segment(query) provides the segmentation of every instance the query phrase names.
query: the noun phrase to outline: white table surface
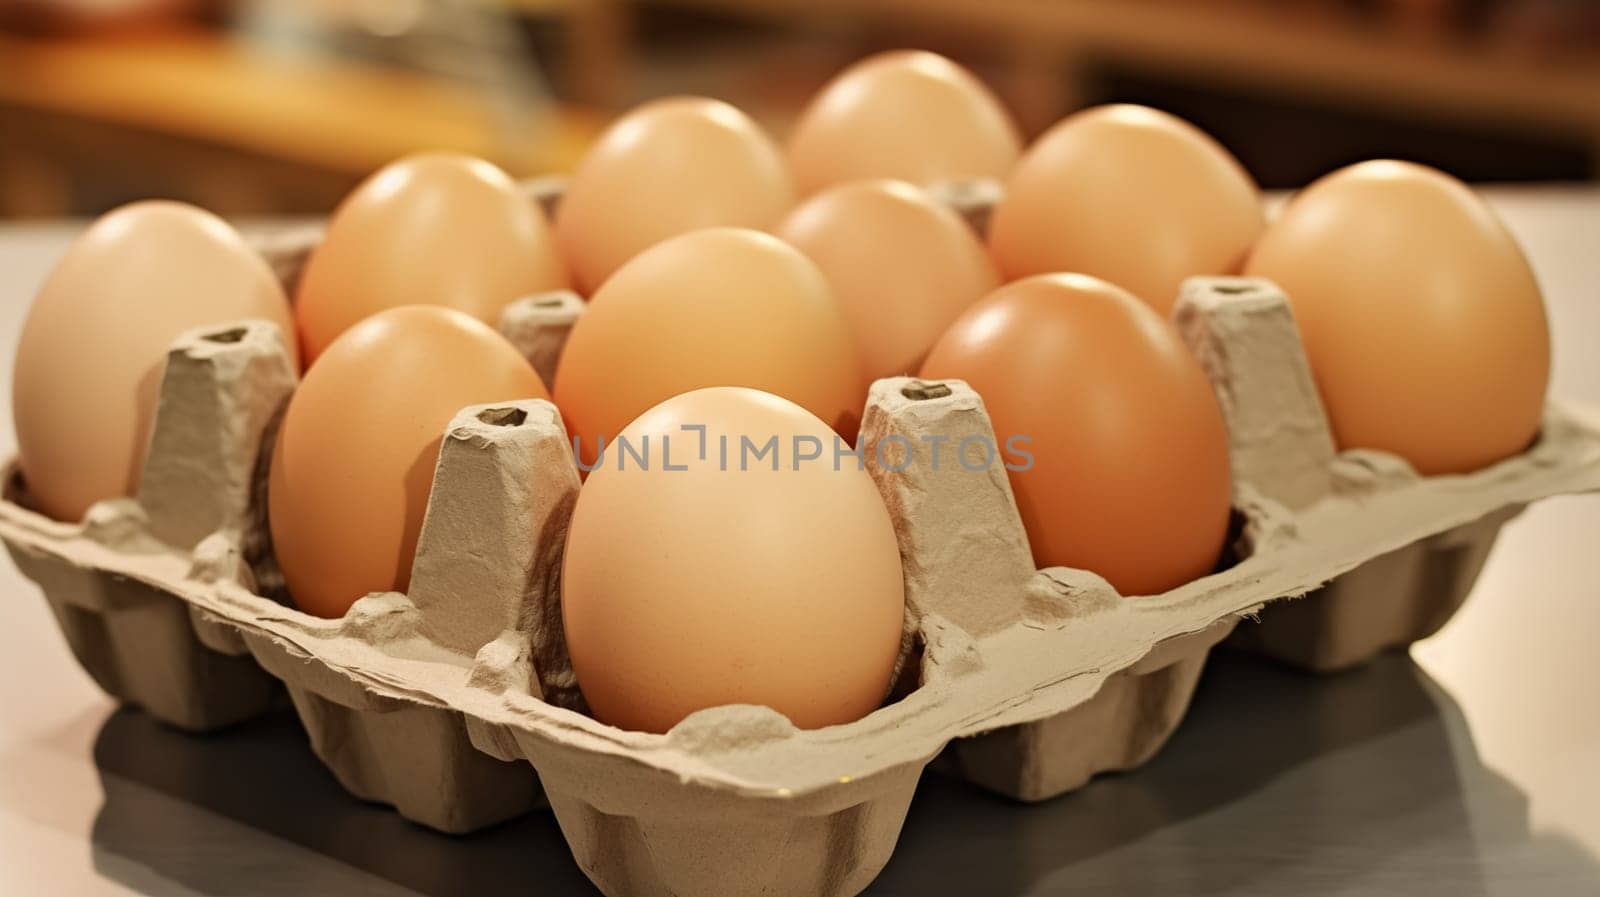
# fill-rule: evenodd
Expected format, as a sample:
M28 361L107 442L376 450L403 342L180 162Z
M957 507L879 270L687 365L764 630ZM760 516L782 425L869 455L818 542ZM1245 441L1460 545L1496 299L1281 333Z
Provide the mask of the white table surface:
M1600 496L1557 498L1535 506L1505 529L1467 605L1438 636L1352 674L1320 680L1232 654L1215 655L1186 724L1161 756L1138 773L1104 778L1074 795L1028 808L935 775L925 777L894 858L869 895L985 894L1600 895ZM74 663L36 587L0 560L0 895L196 894L553 895L593 893L567 853L547 812L463 839L436 835L346 796L315 760L289 711L208 737L185 736L112 704ZM1526 248L1546 292L1556 347L1552 394L1600 405L1600 189L1551 187L1490 190L1491 199ZM11 351L31 296L80 224L0 226L0 345ZM10 363L0 364L0 418L9 419ZM15 450L11 427L0 425L0 454Z

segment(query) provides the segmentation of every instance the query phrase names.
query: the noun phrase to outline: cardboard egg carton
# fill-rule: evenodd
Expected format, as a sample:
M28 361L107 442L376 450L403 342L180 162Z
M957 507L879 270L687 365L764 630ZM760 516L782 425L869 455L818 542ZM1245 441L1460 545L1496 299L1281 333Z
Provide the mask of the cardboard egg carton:
M1297 601L1281 603L1262 613L1258 624L1239 627L1228 644L1313 672L1334 673L1361 666L1389 649L1404 648L1439 631L1466 600L1502 527L1523 511L1526 505L1511 504L1466 524L1435 534L1372 560L1330 582Z
M1506 507L1482 519L1424 539L1364 564L1295 602L1281 604L1233 633L1228 645L1260 653L1309 671L1332 673L1359 666L1388 649L1402 648L1436 633L1464 603L1502 526L1524 510L1521 505ZM1283 452L1273 443L1262 443L1267 454L1243 460L1243 465L1265 470L1277 464L1330 465L1336 450L1319 399L1302 358L1281 358L1276 361L1286 371L1295 371L1294 388L1283 393L1300 415L1289 425L1307 438L1298 440L1299 451ZM938 183L929 187L930 196L959 213L980 236L986 235L993 206L1003 198L1004 187L989 178ZM1413 473L1402 460L1379 453L1351 452L1342 476L1355 489L1364 477L1361 465L1393 468L1387 475L1405 477ZM1175 321L1193 348L1222 344L1203 333L1210 317L1197 314L1202 301L1174 311ZM1288 477L1300 483L1283 497L1293 506L1321 496L1329 485L1318 476L1298 475L1291 469ZM1276 290L1270 283L1240 278L1230 281L1199 282L1195 288L1238 297L1257 290ZM1131 763L1100 763L1095 771L1135 766L1154 753L1154 746ZM1203 357L1215 382L1219 381L1221 358ZM1264 408L1272 408L1273 396L1264 393L1249 400ZM541 180L540 195L550 202L552 183ZM1146 706L1155 706L1159 696L1145 695Z
M1297 600L1266 609L1254 623L1238 627L1228 643L1308 670L1331 673L1363 664L1387 649L1403 647L1436 633L1465 601L1501 528L1523 510L1526 504L1510 503L1469 522L1438 532L1372 559ZM1296 341L1282 340L1279 349L1295 357L1280 357L1276 363L1293 378L1254 395L1218 390L1235 445L1233 456L1235 478L1253 468L1276 483L1275 492L1291 508L1304 507L1333 492L1358 498L1364 492L1420 479L1407 462L1385 452L1358 450L1339 453L1292 323ZM1235 340L1215 330L1222 318L1211 312L1225 303L1263 315L1280 306L1287 312L1287 301L1271 282L1257 278L1197 278L1186 284L1173 320L1215 383L1227 362L1223 355ZM1253 441L1241 438L1241 430L1257 431L1263 438ZM1293 441L1295 451L1280 451L1280 445ZM1458 478L1441 476L1434 481L1442 485Z
M181 338L171 355L138 496L97 504L80 524L57 523L32 512L13 461L5 473L0 533L24 572L41 583L77 655L112 694L188 728L208 728L252 715L276 699L265 673L285 684L317 753L351 791L443 831L468 831L548 802L578 862L606 894L857 894L888 860L921 771L950 745L939 762L986 786L1031 800L1074 787L1096 771L1134 766L1159 747L1181 716L1207 650L1240 619L1421 542L1449 543L1449 535L1546 495L1600 489L1600 416L1551 403L1540 442L1523 455L1465 477L1420 478L1395 459L1367 452L1335 455L1284 297L1262 281L1199 278L1186 286L1176 321L1215 384L1231 435L1238 537L1228 562L1213 574L1159 596L1122 598L1096 574L1062 568L1035 570L1004 470L935 469L926 436L994 438L980 398L958 381L880 380L872 386L861 430L870 452L885 446L892 463L869 465L896 525L906 573L908 651L893 696L881 709L851 724L801 732L769 708L732 705L695 713L664 735L620 731L585 716L561 637L558 577L565 527L578 486L560 416L543 400L464 408L446 430L408 594L367 595L341 620L314 619L285 603L268 542L262 488L273 427L295 382L279 334L265 322L206 328ZM583 305L569 294L530 298L508 309L501 329L545 368ZM280 249L278 271L294 271L305 246Z

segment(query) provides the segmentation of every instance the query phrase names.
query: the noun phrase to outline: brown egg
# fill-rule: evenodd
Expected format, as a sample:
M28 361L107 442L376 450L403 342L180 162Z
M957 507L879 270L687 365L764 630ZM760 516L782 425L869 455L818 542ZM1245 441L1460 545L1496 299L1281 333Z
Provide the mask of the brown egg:
M562 571L562 609L566 639L582 694L598 719L622 728L662 733L696 710L724 704L766 704L805 729L849 722L869 713L885 699L901 639L904 609L902 569L892 521L869 474L853 463L833 464L836 436L825 423L792 402L749 388L712 388L688 392L661 403L628 425L621 437L640 449L648 469L619 452L587 478L574 508ZM772 449L759 458L740 451L746 440L757 450L772 440Z
M574 174L557 212L556 231L578 290L588 296L624 262L662 240L695 229L719 225L771 229L794 202L793 190L779 150L767 135L741 111L726 103L705 98L677 97L646 103L617 120L599 139Z
M434 306L405 306L380 312L346 331L318 358L291 399L277 437L268 482L270 527L275 553L297 607L321 617L340 617L359 598L371 592L406 590L443 433L451 418L466 405L547 396L544 385L525 359L491 328L461 311Z
M988 242L1002 274L1008 280L1049 272L1083 272L1123 287L1164 315L1169 314L1185 277L1236 273L1265 223L1257 190L1249 175L1221 145L1191 125L1171 115L1141 106L1112 104L1077 113L1056 124L1031 146L1007 182L1005 196L992 213Z
M961 217L903 181L858 181L829 188L795 209L778 228L778 236L805 252L824 272L854 334L863 368L869 379L913 373L937 337L968 306L998 286L998 278L981 242Z
M968 310L937 343L923 367L922 377L964 379L981 394L1010 467L1010 479L1037 565L1083 568L1102 575L1125 596L1163 593L1212 571L1222 550L1229 518L1231 483L1228 441L1222 414L1204 373L1169 324L1123 290L1087 275L1040 275L1004 286Z
M1540 424L1550 367L1550 336L1540 289L1520 248L1489 207L1464 184L1436 170L1405 162L1377 161L1351 166L1321 179L1297 195L1256 246L1245 271L1274 280L1289 296L1336 440L1341 447L1382 449L1404 457L1423 474L1464 473L1523 451L1534 438Z
M787 145L789 162L802 196L850 180L892 178L923 185L942 180L1004 177L1018 159L1022 145L1015 125L996 97L971 73L942 56L922 51L897 51L875 55L852 65L829 82L804 111Z
M254 318L277 323L294 355L290 306L267 264L225 221L203 210L176 202L148 201L124 206L101 217L75 240L39 291L22 330L13 371L13 410L21 463L32 497L41 511L56 519L75 521L96 501L133 494L142 466L168 350L177 337L190 328Z
M610 444L629 421L668 397L706 386L745 386L772 392L794 401L853 440L866 391L848 326L821 271L800 252L772 236L747 229L711 227L661 242L627 263L595 295L569 337L557 370L554 393L584 462L595 459L600 439Z
M431 153L411 156L388 165L358 186L335 211L323 241L309 259L297 292L296 316L307 360L314 360L343 331L371 314L401 305L423 304L453 307L493 325L506 304L530 294L565 288L568 282L551 230L539 208L521 195L508 175L488 162L464 155Z

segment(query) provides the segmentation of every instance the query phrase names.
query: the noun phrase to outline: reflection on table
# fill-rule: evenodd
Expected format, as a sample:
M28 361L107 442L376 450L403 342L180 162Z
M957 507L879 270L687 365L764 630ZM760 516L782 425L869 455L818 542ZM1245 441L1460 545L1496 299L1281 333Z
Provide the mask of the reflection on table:
M1571 841L1529 832L1526 798L1510 783L1482 765L1457 705L1405 654L1392 654L1344 677L1314 678L1239 653L1217 651L1202 683L1189 718L1165 751L1142 771L1099 779L1080 792L1037 805L1019 805L942 775L925 775L893 859L868 895L1121 893L1194 895L1380 893L1489 895L1515 884L1515 894L1572 894L1600 886L1600 863ZM438 835L346 795L312 756L296 721L286 710L216 735L196 738L167 729L134 711L118 710L106 719L93 748L106 799L92 830L98 872L135 889L162 892L173 883L205 893L295 894L307 892L414 893L443 897L535 893L550 895L595 893L567 852L552 815L543 812L463 839ZM325 865L273 862L280 840L334 861Z

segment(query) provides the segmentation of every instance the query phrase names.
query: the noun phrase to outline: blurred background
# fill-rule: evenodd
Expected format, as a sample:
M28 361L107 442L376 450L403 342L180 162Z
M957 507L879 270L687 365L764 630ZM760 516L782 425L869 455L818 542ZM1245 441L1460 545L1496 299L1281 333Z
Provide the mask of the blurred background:
M645 99L673 93L706 93L735 102L781 135L809 96L842 65L876 50L915 46L941 52L972 68L1002 95L1029 138L1075 108L1117 100L1147 103L1186 117L1221 139L1266 187L1294 187L1347 162L1381 155L1427 162L1472 181L1593 180L1600 171L1600 2L1593 0L257 0L0 0L0 218L97 213L135 198L167 195L235 215L324 212L366 173L393 158L418 149L454 149L486 156L518 176L568 170L610 116Z

